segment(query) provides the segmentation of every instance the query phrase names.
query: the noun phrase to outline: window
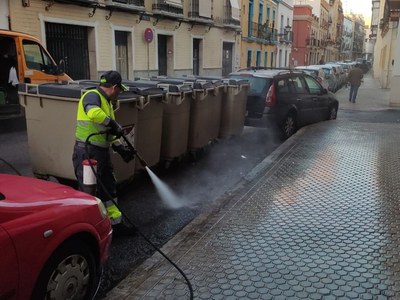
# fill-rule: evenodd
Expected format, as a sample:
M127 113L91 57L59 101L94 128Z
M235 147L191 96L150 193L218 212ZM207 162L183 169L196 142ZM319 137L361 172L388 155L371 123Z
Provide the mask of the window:
M257 51L256 54L256 66L258 66L256 67L261 66L261 51Z
M308 76L305 76L304 78L308 87L310 94L317 95L321 94L321 88L317 81L313 78Z
M299 76L297 76L289 79L289 84L296 93L301 94L307 94L307 90L303 82Z
M56 67L48 55L40 45L32 41L24 40L23 43L26 64L28 68L41 71L49 74L53 74L56 68Z
M247 53L247 63L246 65L248 68L251 67L252 54L252 50L248 50Z
M268 52L266 51L265 50L264 57L264 67L267 67L268 56Z
M272 81L270 78L256 77L249 75L240 75L236 76L231 76L231 78L235 78L242 79L249 81L250 85L250 89L249 94L253 95L256 94L261 94L261 93L269 88Z
M290 92L290 90L288 82L286 79L281 79L277 81L277 86L276 84L277 89L277 93L280 94L286 94Z

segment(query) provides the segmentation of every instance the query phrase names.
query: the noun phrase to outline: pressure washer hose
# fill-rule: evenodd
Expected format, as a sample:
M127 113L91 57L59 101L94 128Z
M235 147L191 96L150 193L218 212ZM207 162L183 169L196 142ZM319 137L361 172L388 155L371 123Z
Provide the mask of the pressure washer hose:
M89 141L93 136L108 133L106 132L96 132L98 133L93 133L89 135L85 141L85 151L88 158L89 164L93 173L95 174L98 183L99 183L106 195L119 210L120 210L123 217L135 230L138 234L170 263L182 276L185 280L187 284L189 291L191 300L194 298L192 285L190 281L186 275L180 267L175 263L159 248L144 234L138 228L125 213L118 204L108 192L103 183L99 177L90 159L88 146L90 143ZM136 156L140 162L144 166L142 167L147 167L147 163L139 155L125 135L122 135L122 137L133 152L134 151Z

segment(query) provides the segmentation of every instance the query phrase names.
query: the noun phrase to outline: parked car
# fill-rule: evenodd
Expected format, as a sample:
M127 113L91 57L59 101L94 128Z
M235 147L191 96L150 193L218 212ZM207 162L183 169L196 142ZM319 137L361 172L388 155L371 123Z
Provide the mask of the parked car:
M338 76L334 75L336 74L336 68L331 65L322 65L322 69L323 69L325 76L326 81L327 79L328 85L328 90L332 92L336 92L340 87L340 83L338 79Z
M298 128L304 125L324 120L336 119L338 108L338 102L334 95L322 87L320 83L311 76L299 71L279 69L269 69L259 70L247 69L232 73L228 77L244 79L250 81L250 90L248 95L246 124L252 126L260 126L277 125L282 132L284 137L287 138L294 134Z
M28 177L0 174L0 299L91 299L97 288L102 267L108 257L111 240L112 228L104 206L99 199L60 184Z
M296 70L300 70L314 77L322 86L324 88L328 89L329 87L329 83L325 75L322 65L309 65L307 66L299 66L295 67Z

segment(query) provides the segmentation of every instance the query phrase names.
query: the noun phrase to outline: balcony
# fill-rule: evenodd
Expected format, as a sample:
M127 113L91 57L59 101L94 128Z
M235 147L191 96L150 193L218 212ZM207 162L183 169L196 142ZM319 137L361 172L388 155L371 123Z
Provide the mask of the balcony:
M73 4L83 6L94 6L98 5L98 0L56 0L52 2L55 2L67 4ZM49 2L51 2L50 0Z
M114 10L127 11L145 12L144 0L105 0L105 2L106 6Z
M293 33L291 30L291 25L290 27L289 25L284 28L282 28L280 29L278 35L280 44L281 43L285 43L287 44L292 43L293 39Z
M229 2L228 4L224 6L224 17L223 22L224 26L239 30L241 29L240 13L240 9L232 6Z
M153 14L157 16L157 15L160 16L176 18L182 18L183 16L183 9L182 0L154 0L154 4L152 6Z
M212 9L211 0L192 0L191 3L190 9L188 13L188 17L193 20L200 23L213 24L214 22L213 23Z
M249 37L259 39L269 44L276 44L277 40L278 34L277 30L267 26L267 23L263 24L252 22L250 27L249 30Z

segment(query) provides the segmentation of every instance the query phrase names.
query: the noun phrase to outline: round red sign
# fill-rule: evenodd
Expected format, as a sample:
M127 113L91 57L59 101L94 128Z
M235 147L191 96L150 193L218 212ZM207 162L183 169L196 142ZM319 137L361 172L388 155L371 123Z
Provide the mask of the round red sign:
M144 37L145 41L149 43L152 42L153 38L153 32L151 28L146 28L144 33Z

